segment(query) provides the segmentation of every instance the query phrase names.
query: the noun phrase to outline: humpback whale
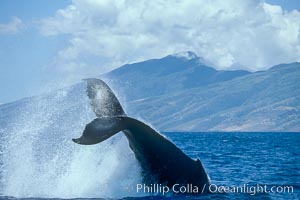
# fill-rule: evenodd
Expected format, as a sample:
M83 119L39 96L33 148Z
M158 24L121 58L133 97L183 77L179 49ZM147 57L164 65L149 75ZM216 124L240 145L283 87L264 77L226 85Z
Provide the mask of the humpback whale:
M199 159L195 160L192 159L185 154L178 147L165 137L143 122L131 117L127 116L117 98L111 89L104 81L94 78L89 79L85 79L87 83L87 94L90 100L91 106L97 118L88 124L86 126L81 137L72 140L76 143L83 145L91 145L99 143L122 131L128 140L129 145L141 167L143 180L145 184L162 184L171 187L177 184L183 185L186 184L192 184L203 189L209 182L209 178Z

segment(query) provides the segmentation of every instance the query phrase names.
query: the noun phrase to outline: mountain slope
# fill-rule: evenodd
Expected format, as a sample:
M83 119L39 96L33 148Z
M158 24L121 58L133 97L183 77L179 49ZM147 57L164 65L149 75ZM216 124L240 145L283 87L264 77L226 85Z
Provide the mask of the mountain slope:
M207 85L191 89L183 90L175 93L129 102L128 107L132 114L139 116L147 121L151 122L156 127L161 130L192 131L287 131L300 131L300 63L294 63L276 66L267 71L258 72L250 74L227 81Z

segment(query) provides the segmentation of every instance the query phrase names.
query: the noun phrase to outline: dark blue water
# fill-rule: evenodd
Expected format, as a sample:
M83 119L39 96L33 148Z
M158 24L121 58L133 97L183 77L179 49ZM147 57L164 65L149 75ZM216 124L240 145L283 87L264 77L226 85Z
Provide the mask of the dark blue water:
M170 133L163 133L169 138L181 149L188 155L193 158L199 158L207 171L211 179L211 183L215 186L222 186L230 188L241 187L248 188L248 191L240 192L217 192L214 186L212 194L208 194L200 196L190 196L190 194L179 196L169 195L165 197L155 195L146 197L129 197L124 199L300 199L300 133L177 133L174 132ZM267 187L267 192L261 192L257 193L253 188L257 186ZM271 187L280 191L270 192ZM14 199L11 197L6 197L2 196L1 199ZM283 187L288 186L290 191Z
M293 193L280 193L249 195L232 194L221 196L228 198L247 198L260 197L275 199L281 198L286 199L300 199L300 133L184 133L164 133L170 138L187 154L193 158L199 157L206 169L210 177L213 184L219 185L230 186L234 185L241 186L245 184L250 186L265 185L269 188L273 186L293 186Z

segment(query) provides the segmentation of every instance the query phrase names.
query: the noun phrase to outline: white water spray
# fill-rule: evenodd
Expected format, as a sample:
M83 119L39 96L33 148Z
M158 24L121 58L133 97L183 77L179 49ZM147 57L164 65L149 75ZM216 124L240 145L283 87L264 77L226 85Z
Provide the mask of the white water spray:
M71 88L62 90L55 93L45 96L36 97L24 100L16 106L12 104L4 111L0 107L0 112L9 112L11 114L0 113L3 119L0 119L1 131L2 137L0 145L2 154L0 154L1 180L1 195L19 197L56 197L60 198L93 197L110 197L115 198L135 195L135 193L128 191L128 187L133 186L141 182L139 165L129 147L128 142L123 134L119 134L97 145L87 146L83 146L73 143L71 138L80 136L86 124L96 117L95 116L89 104L89 101L85 94L85 84L79 84ZM1 123L7 124L3 127Z

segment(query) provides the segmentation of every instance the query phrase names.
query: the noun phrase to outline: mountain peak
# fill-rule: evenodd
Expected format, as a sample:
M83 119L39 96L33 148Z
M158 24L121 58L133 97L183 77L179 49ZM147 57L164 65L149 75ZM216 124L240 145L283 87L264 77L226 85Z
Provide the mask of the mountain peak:
M182 58L186 60L190 60L194 59L199 58L194 52L190 51L185 51L183 52L179 52L172 55L173 56L178 58Z

